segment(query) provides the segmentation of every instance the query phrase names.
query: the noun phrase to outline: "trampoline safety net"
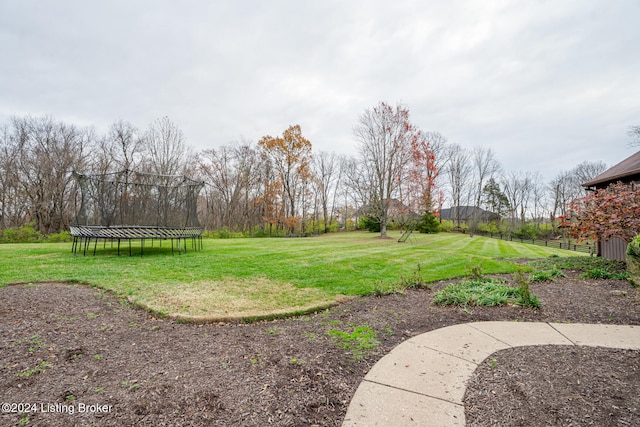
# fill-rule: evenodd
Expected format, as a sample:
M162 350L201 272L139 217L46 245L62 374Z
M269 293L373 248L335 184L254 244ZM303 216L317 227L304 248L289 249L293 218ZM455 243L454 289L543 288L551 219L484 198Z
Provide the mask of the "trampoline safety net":
M73 172L73 176L77 182L80 192L79 206L76 218L69 228L73 239L72 251L87 253L93 242L93 251L95 255L98 242L116 244L120 255L120 245L123 240L128 243L131 255L131 240L139 240L142 254L146 240L150 240L152 245L155 240L171 240L172 253L176 250L180 253L187 250L187 241L191 240L191 247L196 250L202 247L202 230L197 217L197 200L204 183L193 180L185 176L148 174L125 170L113 173L89 175Z

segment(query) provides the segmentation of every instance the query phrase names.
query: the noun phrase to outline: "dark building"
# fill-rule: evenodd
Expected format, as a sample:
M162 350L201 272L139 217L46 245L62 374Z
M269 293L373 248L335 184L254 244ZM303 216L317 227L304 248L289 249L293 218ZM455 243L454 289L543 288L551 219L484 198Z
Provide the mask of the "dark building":
M618 183L636 184L640 183L640 151L631 156L610 168L605 171L591 180L582 184L587 190L593 191L606 188L610 185ZM622 261L625 260L628 242L619 236L614 236L606 240L597 242L597 253L604 258Z

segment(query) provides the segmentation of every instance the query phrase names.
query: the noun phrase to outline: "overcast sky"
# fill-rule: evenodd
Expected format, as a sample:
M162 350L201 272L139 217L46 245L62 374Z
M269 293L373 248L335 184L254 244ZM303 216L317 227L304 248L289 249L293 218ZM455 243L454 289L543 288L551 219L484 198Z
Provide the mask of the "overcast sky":
M438 131L451 141L466 147L483 146L492 148L506 170L539 171L547 180L581 162L602 160L610 166L633 154L627 133L631 125L640 125L640 0L475 1L329 0L181 1L0 0L0 124L6 124L12 116L44 115L104 132L113 121L124 119L143 129L156 118L167 116L183 130L188 143L198 150L228 144L243 138L256 143L263 135L279 135L290 125L299 124L315 150L352 154L357 152L352 129L362 112L382 101L405 104L410 110L412 122L425 131Z

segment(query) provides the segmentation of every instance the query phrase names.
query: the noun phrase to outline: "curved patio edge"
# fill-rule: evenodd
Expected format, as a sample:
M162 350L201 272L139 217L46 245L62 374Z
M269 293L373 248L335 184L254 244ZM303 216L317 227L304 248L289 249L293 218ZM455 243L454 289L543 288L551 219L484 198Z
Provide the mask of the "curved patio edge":
M375 364L365 377L353 396L343 422L342 427L365 426L465 426L463 399L467 382L481 362L497 351L513 347L544 345L564 345L591 346L639 350L640 346L640 326L622 325L579 324L530 322L475 322L441 328L413 337L397 346Z

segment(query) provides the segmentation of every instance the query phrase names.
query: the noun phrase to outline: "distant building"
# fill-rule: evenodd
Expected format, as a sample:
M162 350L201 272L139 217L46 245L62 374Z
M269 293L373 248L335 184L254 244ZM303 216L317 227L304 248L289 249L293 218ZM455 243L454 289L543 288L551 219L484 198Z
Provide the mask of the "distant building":
M610 185L620 183L632 184L636 185L640 184L640 151L631 156L610 168L605 171L591 180L582 184L585 189L593 191L600 189L606 188ZM597 254L603 258L615 260L624 261L626 257L626 251L628 243L624 238L614 236L606 240L597 242Z
M459 220L466 223L472 221L485 222L489 222L499 220L500 216L496 213L472 206L461 206L457 207L442 209L440 213L440 219L456 221Z

